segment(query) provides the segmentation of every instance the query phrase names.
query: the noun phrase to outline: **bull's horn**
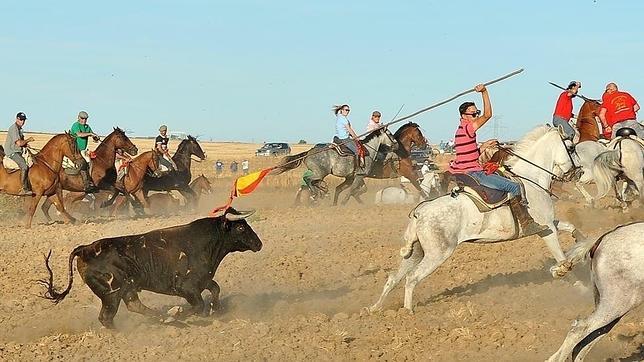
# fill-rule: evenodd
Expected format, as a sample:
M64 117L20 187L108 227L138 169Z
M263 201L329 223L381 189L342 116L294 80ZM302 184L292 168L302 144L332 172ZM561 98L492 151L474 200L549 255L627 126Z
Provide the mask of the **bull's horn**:
M256 210L249 210L247 211L236 211L236 213L231 213L227 212L225 215L226 219L230 221L235 221L244 219L250 216L255 213Z

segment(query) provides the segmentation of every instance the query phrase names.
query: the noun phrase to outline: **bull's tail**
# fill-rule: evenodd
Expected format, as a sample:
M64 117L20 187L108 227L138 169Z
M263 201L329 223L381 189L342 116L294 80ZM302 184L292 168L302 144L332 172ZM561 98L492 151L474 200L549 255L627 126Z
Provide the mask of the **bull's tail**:
M412 255L413 251L413 244L418 241L417 228L417 222L418 220L414 210L411 216L410 221L404 234L403 239L405 241L405 245L400 249L400 254L404 259L408 259Z
M278 175L287 171L292 170L300 166L305 159L309 151L307 151L294 155L286 156L280 161L278 165L274 167L270 174L273 175Z
M596 199L603 198L615 184L615 173L621 171L622 167L620 163L620 150L611 150L603 152L596 157L593 163L593 174L597 188L597 192Z
M67 288L64 291L60 292L55 289L53 281L53 272L50 266L49 261L52 252L51 249L45 258L45 265L48 271L49 275L49 279L41 279L36 282L46 287L47 290L42 297L46 299L50 300L55 304L59 303L67 296L70 291L72 287L73 279L73 260L79 253L82 247L80 246L70 253L69 260L69 279Z

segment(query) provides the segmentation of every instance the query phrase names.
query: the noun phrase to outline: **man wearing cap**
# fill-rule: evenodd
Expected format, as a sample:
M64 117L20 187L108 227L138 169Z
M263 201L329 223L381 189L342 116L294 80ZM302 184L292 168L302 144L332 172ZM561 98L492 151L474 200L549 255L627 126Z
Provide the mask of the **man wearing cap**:
M34 140L32 137L25 139L22 129L27 119L25 113L19 112L16 116L16 120L8 129L4 147L5 149L5 154L17 164L20 169L22 184L22 189L19 195L32 195L31 186L28 177L28 165L23 156L23 152L28 145L28 143Z
M163 157L159 158L159 164L165 166L169 171L173 171L177 169L176 165L170 156L168 148L169 137L167 137L167 125L161 125L159 129L160 134L156 137L155 142L155 146L157 150L163 154Z
M604 131L604 137L613 139L620 128L630 128L634 130L638 137L644 139L644 128L636 120L636 113L639 111L640 107L636 100L627 92L619 91L617 85L611 82L606 85L606 89L602 99L602 104L599 115Z
M370 132L375 130L379 128L380 126L381 113L377 110L372 112L372 115L370 120L367 126L367 132Z
M566 89L560 95L557 101L553 116L553 125L556 127L562 126L565 133L571 141L575 137L575 132L569 121L573 115L573 104L572 100L576 95L581 87L581 83L577 81L571 81Z
M82 110L78 115L77 121L72 126L70 130L70 135L75 137L77 146L79 151L82 156L80 167L80 174L83 180L85 192L89 193L96 192L97 189L89 175L89 165L90 159L88 149L88 138L91 136L94 142L98 142L101 138L93 132L91 128L87 123L88 113Z

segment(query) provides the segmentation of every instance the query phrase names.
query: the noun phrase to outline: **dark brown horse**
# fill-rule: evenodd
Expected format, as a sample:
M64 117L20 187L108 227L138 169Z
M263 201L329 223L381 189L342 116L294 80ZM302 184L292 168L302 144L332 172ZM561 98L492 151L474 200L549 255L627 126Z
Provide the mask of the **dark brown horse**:
M583 104L579 111L576 126L580 134L579 142L588 141L595 141L599 140L601 134L596 119L599 115L601 104L598 100L586 100Z
M126 135L124 131L117 127L107 136L95 150L96 157L92 160L91 177L94 184L100 189L114 192L114 183L116 180L116 171L114 166L116 149L121 149L133 156L138 153L138 149ZM85 196L83 180L80 175L69 175L63 170L59 171L60 180L63 190L72 191L65 196L65 203L71 205L77 201L82 200ZM51 197L47 197L41 208L48 221L51 220L49 212L52 202Z
M148 197L148 203L151 210L155 215L167 215L176 212L180 207L180 200L172 195L170 192L165 192L161 193L151 193ZM189 186L196 196L196 202L204 194L212 194L212 187L210 181L202 174L191 182Z
M137 213L141 213L137 206L142 206L144 210L149 208L148 202L144 196L143 189L143 181L150 170L155 178L159 176L159 159L163 155L155 149L143 153L131 161L128 166L127 173L123 178L123 182L115 184L116 192L112 194L112 199L116 198L112 211L112 217L121 204L125 201L125 197L120 197L119 192L124 194L127 198L135 198L133 204Z
M411 151L412 147L424 149L428 146L426 138L422 133L418 124L410 122L400 127L394 134L394 138L398 141L399 147L395 152L397 159L390 159L383 165L379 165L366 177L380 179L396 178L403 176L410 180L413 186L426 197L422 189L418 180L419 174L414 168L411 159Z
M27 213L25 223L25 228L30 228L32 223L34 212L42 196L53 197L53 202L57 209L63 216L66 222L74 223L75 219L67 213L64 206L59 176L62 166L63 155L76 163L82 157L76 145L75 139L66 133L53 136L39 152L35 154L33 158L34 162L33 166L29 169L28 177L31 184L34 195L26 200ZM6 170L0 161L0 191L7 194L14 195L18 195L22 188L22 183L20 177L20 172L13 172ZM0 160L4 157L5 153L3 148L0 146Z

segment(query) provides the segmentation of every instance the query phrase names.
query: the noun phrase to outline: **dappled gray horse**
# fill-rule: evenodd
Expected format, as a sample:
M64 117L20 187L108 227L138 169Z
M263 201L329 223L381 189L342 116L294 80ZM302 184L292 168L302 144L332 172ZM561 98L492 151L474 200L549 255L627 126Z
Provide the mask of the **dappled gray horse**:
M296 168L303 163L312 171L311 183L316 194L320 191L316 185L328 175L332 175L344 178L346 180L336 187L333 204L337 204L339 193L346 188L351 187L348 193L341 202L346 204L352 195L361 204L360 194L366 192L366 186L363 179L370 169L381 145L388 146L394 151L398 144L391 133L385 128L381 128L367 135L362 142L368 151L363 168L357 167L355 155L341 156L332 148L316 148L294 155L284 157L270 174L279 174Z
M562 345L557 352L550 357L548 361L565 361L570 355L573 361L581 361L597 341L612 329L617 322L627 313L634 309L644 301L644 221L628 225L620 226L610 232L605 234L597 240L578 240L574 247L567 253L567 258L573 265L588 258L591 259L590 269L592 288L594 293L595 309L591 315L583 320L574 322L572 327Z

